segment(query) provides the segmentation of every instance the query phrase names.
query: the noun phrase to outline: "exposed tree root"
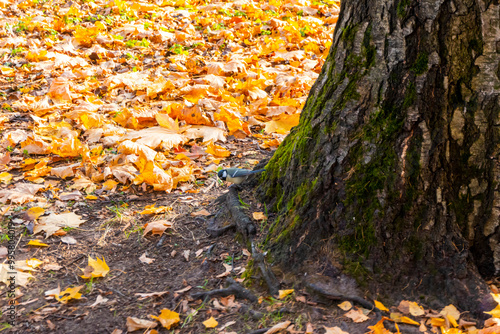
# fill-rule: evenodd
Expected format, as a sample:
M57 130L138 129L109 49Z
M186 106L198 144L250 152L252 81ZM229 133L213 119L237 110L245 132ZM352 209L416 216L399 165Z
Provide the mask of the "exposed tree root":
M207 233L212 237L218 237L224 234L229 231L236 229L237 225L233 223L233 224L228 225L221 228L209 227L206 230Z
M254 260L254 264L258 267L268 287L268 289L271 295L277 295L279 292L279 283L271 269L268 266L265 261L264 255L255 246L252 241L252 256Z
M324 297L332 300L349 301L356 303L367 309L372 310L378 313L382 312L373 304L373 303L362 298L357 296L353 296L333 293L324 289L320 287L316 284L310 282L306 282L306 286L313 291L318 294Z
M216 216L209 224L207 231L208 234L213 237L217 237L232 229L236 228L236 230L242 237L245 244L250 245L251 249L250 249L255 265L260 271L271 295L277 295L279 291L279 283L271 269L266 265L264 254L261 253L254 244L253 237L256 233L256 227L252 220L247 216L243 210L238 193L239 187L231 187L227 193L216 200L217 204L225 204L233 222L229 225L221 228L216 228L215 220L219 215Z
M230 285L226 288L222 289L218 289L210 291L197 293L192 294L191 297L195 299L200 299L207 300L214 297L225 297L230 295L234 295L235 297L249 300L253 303L259 299L251 292L243 287L238 283L231 278L227 278L226 281Z

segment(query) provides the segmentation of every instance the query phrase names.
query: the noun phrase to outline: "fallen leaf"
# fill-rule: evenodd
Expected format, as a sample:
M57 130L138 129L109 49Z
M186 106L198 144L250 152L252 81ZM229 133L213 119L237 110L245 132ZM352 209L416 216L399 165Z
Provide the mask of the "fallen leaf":
M375 307L377 307L380 311L384 311L389 312L389 309L388 309L380 302L376 300L374 300Z
M400 322L413 325L420 326L420 323L419 323L408 317L404 316L403 316L400 318Z
M179 314L173 311L171 311L167 309L162 309L160 315L158 316L150 315L150 317L159 321L160 321L161 325L167 329L169 329L174 325L178 323L179 323L180 319Z
M356 323L365 322L363 321L369 320L369 316L368 318L360 309L351 309L350 311L343 315L351 319Z
M349 311L352 307L352 305L349 301L345 301L337 305L340 308L345 311Z
M72 212L67 213L57 214L53 213L48 216L40 218L40 222L34 228L33 233L36 234L42 231L46 231L46 238L52 235L60 229L67 227L75 228L78 227L86 221L80 219L81 217Z
M218 322L212 317L210 317L210 318L203 322L203 325L207 328L215 328L218 324Z
M257 220L266 220L267 218L264 214L263 212L253 212L253 214L252 214L254 219Z
M26 286L29 279L34 277L28 272L24 272L16 269L15 267L8 264L0 264L0 281L9 287L12 282L8 279L14 278L13 283L18 286Z
M35 258L31 258L33 259L26 260L27 265L32 268L36 268L42 264L43 264L43 262Z
M68 288L65 290L56 295L55 296L56 300L57 300L62 303L65 304L72 299L80 299L82 295L79 291L83 286L82 284L81 286L77 286L73 288Z
M98 295L95 302L89 307L93 308L98 305L101 304L105 304L108 300L108 299L103 297L100 295Z
M325 330L326 330L325 334L349 334L349 333L344 331L339 327L328 327L324 326Z
M81 276L82 278L87 279L98 277L105 277L107 273L108 273L110 269L106 263L103 256L102 260L97 257L96 256L96 260L95 260L89 256L88 259L88 267L90 267L94 269L89 273L85 273L85 269L84 271L84 275Z
M157 220L159 221L150 222L145 225L144 228L143 236L150 232L154 235L156 234L161 236L167 228L172 228L172 223L166 220Z
M277 298L282 299L294 292L294 289L290 289L286 290L279 290L279 297Z
M41 242L40 241L35 239L36 240L30 240L27 245L43 247L47 247L50 246L46 244Z
M271 334L276 333L287 328L291 323L291 321L284 321L286 322L282 322L275 325L265 332L265 334Z
M127 330L130 332L135 331L141 329L146 329L153 328L157 326L157 323L154 321L147 320L134 317L127 317L127 323L126 321Z
M73 237L69 236L65 236L61 238L61 240L62 242L67 244L69 245L73 245L77 244L76 238L75 240Z
M191 213L191 216L198 216L202 215L203 216L208 216L212 214L205 209L202 209L202 210L195 212Z
M169 291L164 291L160 292L144 293L135 293L136 296L139 296L138 300L140 300L152 297L160 297L164 295L169 293Z
M144 255L143 253L139 259L142 263L151 264L156 259L149 258L145 255L147 254L145 252Z

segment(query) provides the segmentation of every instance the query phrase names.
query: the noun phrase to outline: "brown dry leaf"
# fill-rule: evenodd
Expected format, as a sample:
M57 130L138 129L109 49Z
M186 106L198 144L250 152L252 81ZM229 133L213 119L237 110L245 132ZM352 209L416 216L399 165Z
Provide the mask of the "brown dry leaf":
M363 322L370 319L364 314L362 310L358 309L351 309L350 311L343 315L351 319L355 322L358 323Z
M175 147L184 143L186 139L183 135L179 134L175 131L162 127L157 126L137 131L132 131L122 138L130 140L135 138L135 143L145 145L151 149L155 149L161 145L164 150L169 150Z
M6 189L4 190L0 190L0 202L5 204L8 200L12 203L21 204L31 201L35 200L35 195L39 190L44 188L44 185L39 185L24 183L18 183L14 189L10 190Z
M286 329L291 323L291 321L286 321L277 324L272 327L267 331L266 330L265 334L270 334L277 333L282 330Z
M202 209L202 210L195 212L191 213L191 216L208 216L212 214L205 209Z
M202 138L202 143L211 142L215 142L220 141L225 142L226 138L223 130L219 128L215 127L207 126L192 126L184 130L183 134L189 139L195 139Z
M56 214L53 213L46 217L41 217L39 224L35 225L33 232L35 234L44 231L46 232L46 238L52 235L60 229L67 227L75 228L78 227L86 221L84 220L80 220L81 216L77 215L72 212L68 212L70 213Z
M233 267L229 264L223 263L222 264L225 268L225 272L223 272L223 273L216 276L218 278L226 277L226 276L230 275L232 268Z
M166 220L157 220L159 221L150 222L146 224L145 223L144 229L143 236L150 232L154 235L156 234L161 236L167 228L172 228L173 224L170 222Z
M500 326L496 326L492 327L479 330L477 333L480 334L496 334L500 333Z
M156 260L152 258L148 258L146 255L146 253L144 253L144 255L143 253L139 259L142 263L150 264Z
M347 332L343 331L340 327L326 327L326 326L324 327L326 331L325 334L349 334L349 332Z
M95 302L89 307L93 308L98 305L101 304L105 304L108 300L108 299L103 297L100 295L98 295Z
M152 297L160 297L164 295L169 293L169 291L164 291L160 292L144 293L135 293L136 296L139 296L138 300L141 300Z
M263 212L253 212L253 214L252 215L255 220L266 220L267 218L264 214Z
M460 313L456 308L454 305L450 304L442 309L440 313L442 316L447 317L449 318L451 323L456 327L458 326L457 322L460 318ZM451 320L450 318L451 316Z
M157 322L138 318L134 317L127 317L127 323L126 321L127 329L130 333L131 332L141 329L147 329L156 327L158 325Z
M0 281L8 287L13 281L16 286L26 286L29 279L34 277L30 273L17 270L15 265L12 266L8 264L0 264ZM8 280L14 277L14 281Z

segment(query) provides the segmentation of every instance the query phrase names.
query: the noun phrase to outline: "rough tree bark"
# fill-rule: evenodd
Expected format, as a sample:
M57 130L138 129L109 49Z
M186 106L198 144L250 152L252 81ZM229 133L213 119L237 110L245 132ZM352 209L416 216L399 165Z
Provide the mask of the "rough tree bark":
M480 312L492 306L483 277L490 277L500 272L500 234L499 159L500 27L500 8L498 0L344 0L329 55L304 107L299 125L292 130L267 165L259 190L265 201L271 202L278 215L268 234L266 242L275 263L292 264L303 269L310 263L319 263L324 275L335 277L341 272L355 278L360 287L374 298L425 298L424 302L436 306L451 302L463 309Z

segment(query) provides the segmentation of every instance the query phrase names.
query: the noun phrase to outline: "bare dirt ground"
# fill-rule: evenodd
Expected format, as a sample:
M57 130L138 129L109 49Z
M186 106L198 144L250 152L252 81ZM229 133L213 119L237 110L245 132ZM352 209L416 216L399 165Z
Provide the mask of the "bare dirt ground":
M180 322L169 331L159 325L155 328L160 333L251 333L287 321L298 334L313 329L315 333L326 333L324 326L338 326L351 333L363 333L375 320L357 324L342 316L343 312L334 303L317 300L294 282L281 277L281 289L295 289L294 293L281 300L269 295L258 274L247 275L243 272L251 259L249 252L238 242L234 230L215 238L206 233L209 216L193 216L197 211L206 210L211 214L217 213L221 206L213 201L227 191L227 185L218 184L215 175L207 180L198 193L182 193L176 190L170 194L135 188L127 193L117 191L105 195L106 200L59 203L59 212L73 211L87 221L78 228L69 230L68 234L78 242L73 245L64 244L58 236L44 239L42 235L29 235L22 226L17 229L18 236L23 233L16 250L16 260L36 258L45 263L34 273L35 279L25 288L19 289L16 326L11 328L6 327L6 286L0 287L4 312L1 321L5 332L28 333L112 333L127 332L127 317L153 320L148 315L159 315L164 308L180 313ZM263 300L259 303L252 303L247 300L230 297L214 298L204 301L190 297L194 293L223 288L227 277L235 278ZM87 280L80 277L87 264L87 256L104 258L111 271L104 277ZM253 150L252 142L247 141L238 143L231 165L245 167L245 160L268 158L272 152L256 150L254 154L237 157L239 153ZM45 295L46 291L59 288L82 286L82 297L63 304ZM164 218L174 224L163 236L149 234L143 236L144 224ZM252 190L244 189L239 193L249 216L254 212L264 212L265 208L255 200ZM164 214L154 215L139 215L145 205L170 206L174 209ZM213 316L220 324L214 329L208 329L202 323ZM50 246L46 248L27 246L28 241L36 238ZM257 222L259 239L265 234L267 225L266 220ZM28 206L19 208L11 218L22 217ZM140 294L148 294L162 291L161 296L141 298ZM46 264L59 264L60 269L43 270ZM150 264L141 262L139 258L143 255L153 260ZM102 298L107 300L96 304ZM221 331L221 327L228 324L226 328Z

